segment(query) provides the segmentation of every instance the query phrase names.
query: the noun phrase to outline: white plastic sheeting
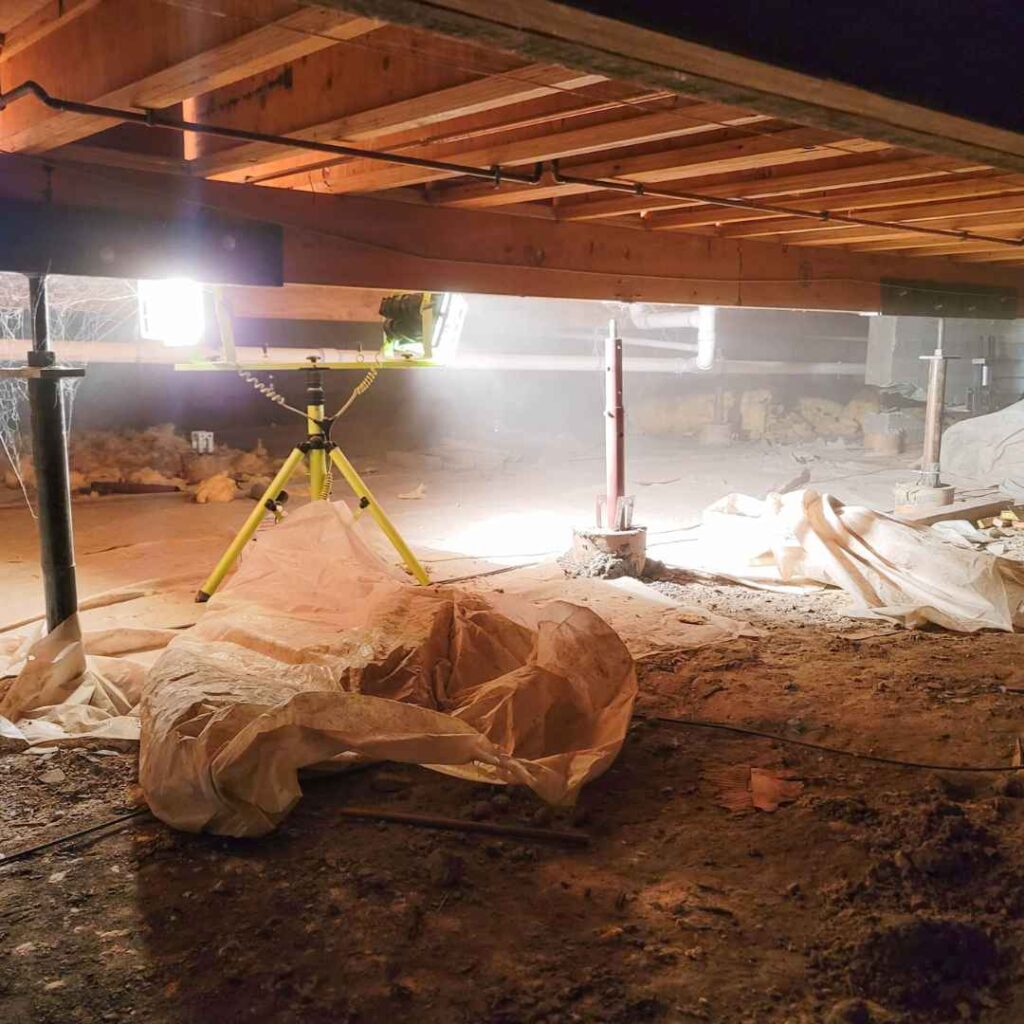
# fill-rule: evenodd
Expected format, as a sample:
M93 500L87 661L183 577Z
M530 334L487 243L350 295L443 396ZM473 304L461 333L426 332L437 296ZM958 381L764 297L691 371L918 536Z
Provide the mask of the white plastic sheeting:
M943 432L941 454L941 469L944 474L968 479L981 483L998 485L1002 492L1015 496L1024 496L1024 401L1020 401L997 412L965 420L952 425Z
M526 784L551 803L572 802L582 784L604 771L620 750L637 687L631 655L611 628L591 610L557 601L541 606L497 595L470 595L451 588L411 586L362 542L344 506L313 502L255 544L238 571L193 630L172 642L150 671L142 703L141 782L152 811L176 827L237 835L258 835L274 827L299 798L298 770L356 759L383 759L420 764L479 781Z
M207 607L198 623L186 632L138 629L81 635L77 618L33 644L25 637L0 642L1 714L16 726L4 728L4 745L33 744L134 741L141 725L140 781L152 811L176 828L255 836L271 830L300 798L298 771L382 759L406 762L485 782L525 784L552 803L572 803L581 786L604 771L619 753L637 691L632 655L611 627L591 609L557 600L540 605L515 597L413 585L366 546L344 504L313 503L256 539L233 578ZM165 647L150 669L135 661L83 653L147 650Z
M838 586L854 598L856 614L889 618L913 629L930 622L955 631L971 632L986 628L1010 631L1022 623L1020 608L1024 595L1024 568L1022 564L954 543L927 527L911 525L866 507L846 506L835 497L807 489L783 495L771 494L763 501L736 493L719 500L704 510L699 541L685 546L689 566L739 580L798 588Z

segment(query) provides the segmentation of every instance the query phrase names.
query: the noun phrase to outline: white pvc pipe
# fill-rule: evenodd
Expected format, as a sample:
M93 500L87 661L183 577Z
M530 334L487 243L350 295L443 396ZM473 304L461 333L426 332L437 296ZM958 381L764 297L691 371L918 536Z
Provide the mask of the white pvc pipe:
M187 362L203 355L191 349L168 348L152 343L139 344L108 341L57 341L53 346L59 360L76 363L167 365ZM604 366L601 355L576 355L497 353L479 353L459 351L446 368L499 371L600 372ZM257 371L261 363L299 363L314 354L327 364L361 362L372 365L373 355L363 351L322 348L238 346L236 350L237 362ZM865 363L738 360L720 360L717 365L726 373L768 374L775 375L795 374L864 376ZM701 372L695 358L625 357L624 369L631 373L692 374ZM0 360L24 362L28 343L22 340L0 342Z
M634 326L641 329L686 328L695 328L699 326L700 316L700 309L684 309L652 310L647 304L629 304L630 317Z
M698 330L696 364L699 369L705 371L710 370L714 365L716 357L716 307L703 305L698 308Z

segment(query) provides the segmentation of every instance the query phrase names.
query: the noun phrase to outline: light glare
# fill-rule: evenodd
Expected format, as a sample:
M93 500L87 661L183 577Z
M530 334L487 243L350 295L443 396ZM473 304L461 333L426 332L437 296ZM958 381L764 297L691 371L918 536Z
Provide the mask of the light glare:
M186 279L169 279L165 280L139 280L138 287L140 318L140 334L143 339L160 342L167 347L188 347L198 345L203 337L205 326L204 300L201 285Z

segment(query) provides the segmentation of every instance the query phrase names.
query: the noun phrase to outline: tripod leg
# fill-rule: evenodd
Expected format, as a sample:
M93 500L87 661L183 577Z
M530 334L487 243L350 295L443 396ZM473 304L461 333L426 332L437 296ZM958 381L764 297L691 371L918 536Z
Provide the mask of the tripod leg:
M208 600L217 589L247 543L256 531L267 512L266 503L277 498L303 458L303 452L296 447L290 454L270 484L257 502L255 507L197 594L196 601L202 603Z
M366 507L413 575L421 585L428 585L430 581L425 570L357 473L354 467L336 446L330 450L330 459L338 469L355 494L364 502Z
M326 455L323 449L313 449L309 450L308 457L309 481L309 494L311 500L323 500L325 496L325 486L327 477L326 468Z

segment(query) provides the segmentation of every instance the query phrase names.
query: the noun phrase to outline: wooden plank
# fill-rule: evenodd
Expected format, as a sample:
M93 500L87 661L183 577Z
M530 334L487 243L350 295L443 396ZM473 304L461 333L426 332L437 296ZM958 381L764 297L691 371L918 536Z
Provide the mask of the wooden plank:
M421 128L480 112L497 110L570 89L579 90L603 80L599 77L544 65L535 65L518 69L512 74L490 76L387 104L343 115L288 134L295 138L309 140L360 143L391 133ZM266 178L283 174L321 158L267 143L252 143L228 149L196 161L195 172L203 176L236 181L258 176Z
M31 78L60 96L116 107L162 108L276 65L373 30L379 23L365 18L317 8L296 7L286 0L220 0L222 17L151 0L108 0L67 22L0 64L0 85L4 90ZM0 113L0 143L7 151L40 152L73 142L111 126L111 119L53 111L31 100L22 100ZM268 24L252 28L254 19Z
M1008 252L1015 255L1019 259L1024 258L1024 249L1019 247L1013 248L993 243L962 241L935 247L905 249L901 247L894 254L901 257L910 258L963 257L979 254L991 254Z
M312 320L346 322L380 322L379 309L381 300L391 292L385 289L361 289L312 285L290 284L280 288L228 286L222 289L234 316L246 318Z
M978 520L998 515L1003 510L1014 507L1018 503L1014 498L1003 494L995 494L983 498L956 502L948 505L923 507L919 509L897 513L896 518L902 521L922 526L926 526L945 521L964 519L974 522Z
M935 182L923 185L905 185L901 187L840 189L820 193L808 199L785 199L776 201L795 210L847 212L873 211L868 216L887 216L886 211L892 211L892 219L906 219L904 211L917 203L940 205L939 200L957 198L966 199L989 193L997 194L1005 192L1012 186L1024 190L1024 178L998 176L985 171L981 176L958 175L955 180ZM653 214L645 220L650 229L680 229L711 226L722 227L731 223L771 220L771 224L749 224L750 235L778 230L785 217L778 214L703 205L697 210L675 213ZM804 219L802 225L806 230L811 223Z
M34 44L54 31L67 25L73 20L99 5L104 0L44 0L37 8L32 15L4 33L0 50L0 63L8 60L23 49Z
M820 202L816 208L813 204L804 204L803 208L810 210L823 208L836 213L862 214L868 218L939 227L955 224L969 229L971 218L995 218L998 213L1024 210L1024 191L1009 195L998 195L959 201L927 203L901 207L881 204L880 208L864 207L839 201ZM718 233L724 237L750 237L816 231L826 237L841 226L824 221L816 228L814 222L802 217L792 217L761 223L753 223L722 227ZM800 209L797 203L788 204ZM1024 182L1017 186L1024 189Z
M995 242L936 237L918 235L897 240L890 239L866 242L851 247L852 251L865 252L885 252L904 257L910 257L938 255L965 255L981 252L1015 252L1020 253L1024 252L1024 247L1015 247ZM1021 231L1008 230L1004 233L1011 239L1021 235Z
M852 186L866 186L903 181L913 181L960 172L981 172L987 169L955 162L943 157L901 157L888 151L882 153L832 158L820 163L830 165L820 170L791 172L787 167L759 169L740 177L708 179L708 183L687 181L683 186L712 195L731 197L779 197ZM560 204L560 216L567 220L586 220L689 206L689 201L651 198L644 200L598 192L587 197ZM673 188L673 182L662 182L662 187Z
M0 4L0 35L6 36L14 29L37 14L42 7L47 6L47 0L4 0L4 4Z
M1016 252L1004 248L1002 251L982 254L974 254L958 257L959 261L969 264L974 263L990 263L1019 264L1024 268L1024 248Z
M701 145L669 147L649 153L602 159L587 163L566 165L562 169L566 174L597 178L614 178L643 183L683 182L688 178L731 173L767 167L792 165L835 157L844 151L867 152L887 150L887 145L858 139L833 139L814 129L796 128L761 134L749 134L737 139ZM592 186L554 184L541 188L509 184L497 190L470 184L445 196L445 205L476 208L491 208L518 202L575 195L595 190Z
M889 228L848 225L834 227L826 231L807 231L761 236L764 240L783 243L789 245L815 245L820 246L853 244L862 242L881 241L897 237L909 239L913 242L920 238L922 246L931 240L926 236ZM1009 229L1024 223L1024 214L1008 213L1000 217L994 213L993 219L953 218L940 218L921 225L948 230L959 230L989 233L1002 231L1012 237L1016 234ZM934 236L940 244L949 244L940 237Z
M482 143L474 139L470 145L459 143L412 147L404 152L410 155L456 162L485 169L497 165L509 167L582 155L615 148L632 146L711 131L721 131L720 116L731 116L745 123L751 116L715 105L712 111L702 104L698 110L688 107L630 116L622 116L560 131L532 130L526 137L510 139L499 136ZM446 172L383 164L377 161L353 160L326 168L316 186L318 190L337 193L376 191L451 178L455 175ZM285 177L271 182L278 187L308 187L304 178ZM708 112L718 115L709 123Z
M695 237L683 232L645 233L639 246L637 232L600 224L575 224L355 196L317 196L302 192L106 169L99 175L95 169L0 155L0 196L69 205L94 205L176 219L197 208L282 224L284 239L284 277L288 283L385 289L448 290L480 293L798 308L878 311L881 278L906 276L907 261L892 257L806 250L746 240ZM914 263L920 278L951 284L982 284L1022 289L1024 271L935 260Z
M367 41L357 40L323 49L305 58L203 94L196 101L197 120L272 134L289 135L325 125L325 133L315 138L330 139L332 123L346 117L523 68L525 64L513 55L501 54L461 42L445 40L399 27L384 25ZM208 136L197 139L197 157L212 161L223 151L239 144ZM578 72L566 72L575 79L585 76Z
M973 161L1015 172L1024 172L1024 135L917 106L851 86L797 72L546 0L519 0L514 4L496 4L491 0L323 0L338 6L368 14L384 12L390 22L418 25L453 36L478 40L531 60L545 60L605 74L613 77L741 106L763 113L839 132Z
M60 159L72 162L133 170L185 175L189 173L188 165L183 159L149 153L135 152L112 147L75 143L55 151L55 155Z

